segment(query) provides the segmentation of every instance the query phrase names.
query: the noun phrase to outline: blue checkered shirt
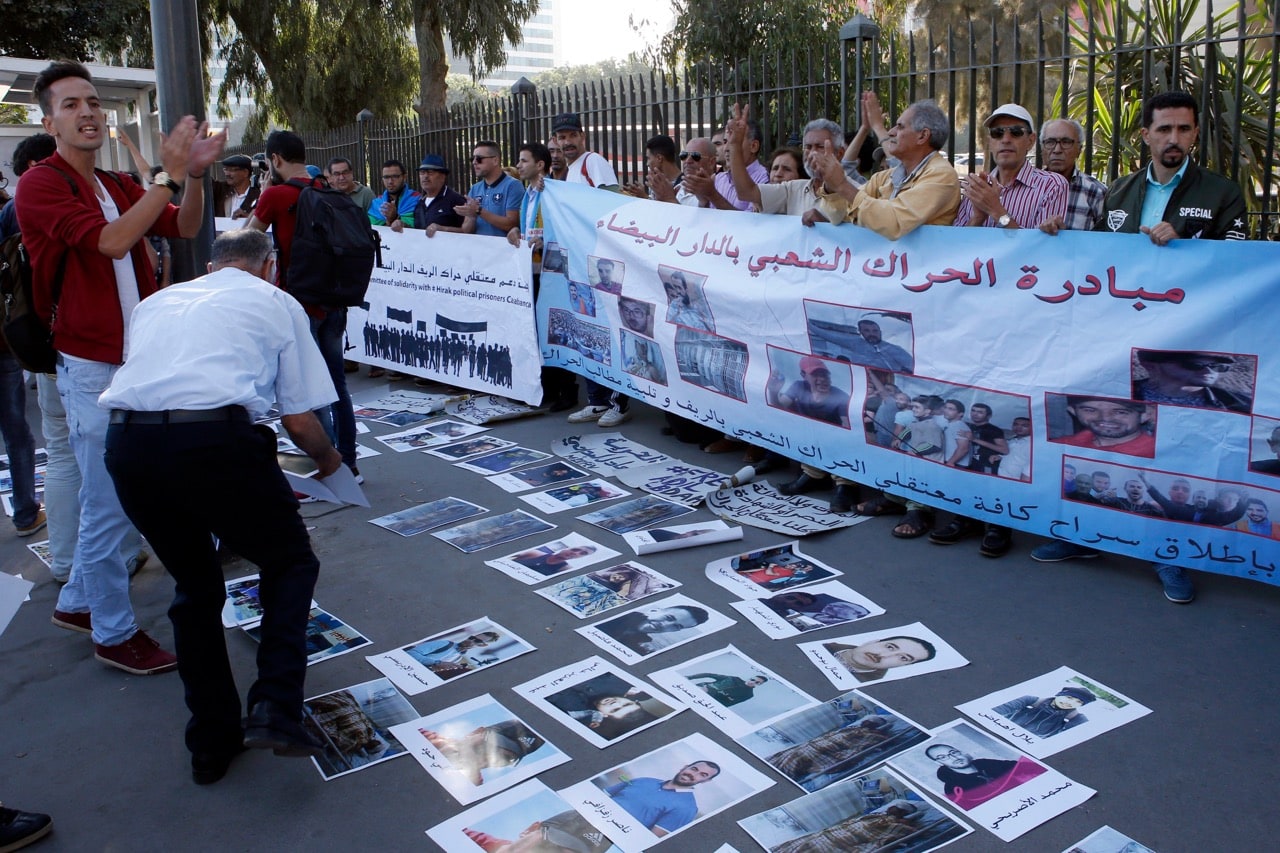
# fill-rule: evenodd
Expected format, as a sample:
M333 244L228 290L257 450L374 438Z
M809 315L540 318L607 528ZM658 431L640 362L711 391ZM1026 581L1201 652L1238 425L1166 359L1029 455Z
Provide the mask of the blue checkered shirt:
M1102 216L1106 186L1096 179L1076 169L1071 177L1064 226L1065 230L1092 230L1096 221Z

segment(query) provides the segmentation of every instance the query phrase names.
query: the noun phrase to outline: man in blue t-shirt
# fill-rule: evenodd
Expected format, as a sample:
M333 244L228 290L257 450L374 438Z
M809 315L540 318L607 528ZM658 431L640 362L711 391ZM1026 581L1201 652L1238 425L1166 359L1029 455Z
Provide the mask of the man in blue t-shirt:
M454 210L464 217L463 232L505 238L510 229L519 225L519 216L524 197L524 187L519 181L506 174L502 167L500 149L496 142L482 140L474 147L472 160L474 173L479 180L468 190L468 201Z
M695 786L714 779L720 772L720 767L714 762L702 760L684 766L669 780L664 781L656 778L643 777L620 782L605 789L605 793L656 836L664 836L691 823L697 817L698 805L692 790Z

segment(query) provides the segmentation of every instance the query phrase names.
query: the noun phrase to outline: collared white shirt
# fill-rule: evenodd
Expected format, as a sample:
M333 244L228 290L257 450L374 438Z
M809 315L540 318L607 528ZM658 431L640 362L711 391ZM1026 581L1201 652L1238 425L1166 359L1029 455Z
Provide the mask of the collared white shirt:
M313 411L338 399L326 366L310 331L310 322L300 304L290 295L242 270L228 267L192 281L173 285L141 302L132 315L131 335L124 362L98 401L102 408L140 411L183 409L207 410L230 405L243 405L253 417L264 416L274 402L285 415Z

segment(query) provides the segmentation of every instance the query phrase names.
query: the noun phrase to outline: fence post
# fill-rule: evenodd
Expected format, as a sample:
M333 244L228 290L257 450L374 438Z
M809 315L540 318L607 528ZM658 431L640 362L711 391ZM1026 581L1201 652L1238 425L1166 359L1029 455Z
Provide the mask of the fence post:
M357 116L358 128L358 158L360 162L359 169L360 169L359 178L362 183L369 187L367 140L368 140L368 126L374 117L373 112L367 108L361 110Z
M841 55L840 63L841 128L847 132L853 126L860 124L861 120L860 96L863 86L864 74L863 57L865 44L870 43L874 51L874 46L881 33L880 28L875 22L859 12L839 29ZM849 123L849 99L847 89L847 62L850 43L854 54L855 75L854 80L854 125Z
M537 91L536 85L522 75L511 87L512 101L512 142L510 153L513 163L520 147L526 140L527 133L524 127L526 115L532 111L526 110L526 104L531 103Z

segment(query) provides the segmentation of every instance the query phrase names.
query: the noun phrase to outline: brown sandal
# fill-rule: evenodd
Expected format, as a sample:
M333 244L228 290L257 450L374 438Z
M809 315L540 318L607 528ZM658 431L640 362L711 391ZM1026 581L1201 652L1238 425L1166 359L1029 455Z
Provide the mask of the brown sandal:
M891 532L894 537L908 539L920 537L931 530L931 521L923 512L914 509L906 512L902 520Z
M889 499L883 494L857 504L856 510L859 515L875 517L887 515L894 515L906 512L904 505Z

